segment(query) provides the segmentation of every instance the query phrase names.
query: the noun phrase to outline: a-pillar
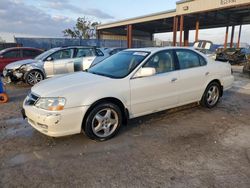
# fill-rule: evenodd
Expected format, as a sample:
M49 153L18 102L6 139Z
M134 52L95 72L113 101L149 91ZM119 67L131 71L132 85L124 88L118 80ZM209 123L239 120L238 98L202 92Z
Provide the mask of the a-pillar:
M240 46L240 41L241 35L242 25L240 25L239 30L238 39L237 44L237 48L241 47Z
M186 28L184 30L184 46L187 46L185 47L189 46L189 30L190 29Z
M133 31L132 25L128 25L127 28L127 48L132 48L132 43L133 39L132 34L132 29Z
M184 17L182 14L180 17L180 46L183 46L183 27L184 21Z
M199 20L199 16L197 16L196 21L196 25L195 38L195 42L197 42L199 38L199 23L200 25Z
M234 37L235 26L233 24L232 29L231 35L230 48L232 48L233 47Z
M226 29L225 38L224 45L224 49L228 48L227 47L228 37L229 26L227 26Z
M178 16L174 16L176 17L173 17L173 46L176 46L177 37L178 25Z

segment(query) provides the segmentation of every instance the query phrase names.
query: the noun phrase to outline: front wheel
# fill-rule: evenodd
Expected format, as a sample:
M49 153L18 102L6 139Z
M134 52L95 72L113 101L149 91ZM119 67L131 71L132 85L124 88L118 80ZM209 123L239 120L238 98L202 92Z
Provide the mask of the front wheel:
M101 141L107 140L115 136L118 132L121 126L122 122L122 116L120 108L116 105L111 103L102 103L93 108L89 114L83 127L85 133L89 138Z
M44 77L42 73L40 71L36 70L32 70L29 72L28 73L25 79L26 83L33 86L34 85L38 83L44 79Z
M201 100L202 107L203 106L204 106L208 108L212 108L217 105L217 104L219 101L221 94L221 88L220 84L216 82L213 82L209 84L205 91Z

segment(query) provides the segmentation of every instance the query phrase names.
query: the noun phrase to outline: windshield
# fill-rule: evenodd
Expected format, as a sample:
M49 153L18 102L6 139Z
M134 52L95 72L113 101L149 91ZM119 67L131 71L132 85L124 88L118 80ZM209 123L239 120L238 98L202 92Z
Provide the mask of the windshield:
M88 72L95 74L96 74L113 78L123 78L133 71L149 54L149 52L129 51L122 51L104 60L98 64L97 64L89 69Z
M235 52L237 50L234 48L229 48L224 51L226 52L230 52L228 53L232 52Z
M47 51L46 51L43 53L34 58L36 60L43 60L48 56L59 49L60 48L54 48L52 49L51 49Z

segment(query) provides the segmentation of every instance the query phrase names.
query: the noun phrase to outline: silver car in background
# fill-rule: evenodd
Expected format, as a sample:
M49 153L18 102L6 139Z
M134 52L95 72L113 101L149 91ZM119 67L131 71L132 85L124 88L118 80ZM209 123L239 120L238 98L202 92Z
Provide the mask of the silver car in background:
M108 57L102 50L94 47L72 46L70 47L66 47L54 48L47 51L41 54L34 59L32 59L17 61L6 66L3 72L4 77L6 83L13 82L23 81L30 85L34 85L39 82L46 78L52 77L56 75L60 75L69 73L74 72L87 70L92 64L96 64Z

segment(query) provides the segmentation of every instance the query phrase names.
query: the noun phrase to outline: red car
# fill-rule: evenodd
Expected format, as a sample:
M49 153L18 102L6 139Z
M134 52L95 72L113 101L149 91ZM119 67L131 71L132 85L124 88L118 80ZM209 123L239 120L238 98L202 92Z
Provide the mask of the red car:
M1 73L6 65L13 62L26 59L32 59L42 53L43 53L43 51L39 49L35 48L17 47L13 48L11 48L5 49L0 51L0 73Z

